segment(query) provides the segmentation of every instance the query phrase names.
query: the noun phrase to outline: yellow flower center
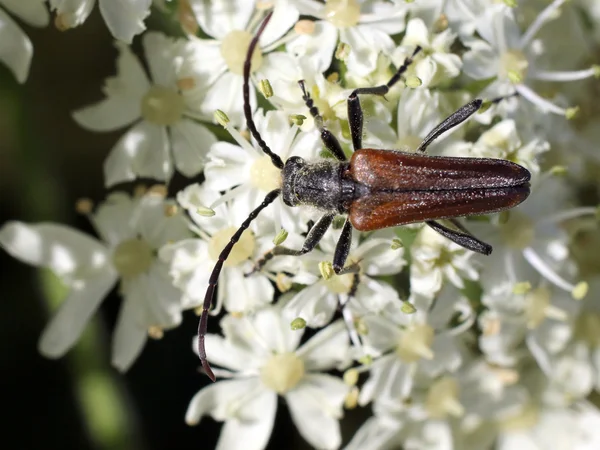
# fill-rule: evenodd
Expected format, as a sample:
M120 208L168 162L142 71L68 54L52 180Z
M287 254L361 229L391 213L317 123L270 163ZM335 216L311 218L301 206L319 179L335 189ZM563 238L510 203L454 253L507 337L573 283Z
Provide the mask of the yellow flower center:
M177 91L158 85L154 85L148 91L142 99L141 106L141 113L143 118L149 122L158 125L167 126L172 125L181 119L185 108L184 99Z
M261 190L267 192L269 192L280 187L281 185L281 170L274 166L270 158L266 155L255 160L250 169L250 177L252 185Z
M525 56L521 51L512 49L514 50L508 50L500 57L500 71L499 75L501 79L508 79L512 82L517 84L522 82L526 79L529 64Z
M500 234L506 244L510 247L516 249L521 250L529 246L535 237L535 227L533 221L525 215L516 211L511 211L508 220L500 227Z
M353 279L353 274L349 273L350 274L344 274L339 276L335 275L324 281L325 285L331 293L337 294L348 293L352 285Z
M537 328L545 319L550 306L551 293L549 289L544 287L540 287L531 291L526 295L525 310L525 315L527 319L527 326L531 329Z
M449 416L456 417L461 417L464 413L464 408L458 400L459 389L456 380L452 378L443 378L434 383L429 390L426 398L425 407L431 418L438 419L443 419Z
M540 412L538 407L529 403L520 411L513 416L500 421L499 426L500 430L509 432L514 431L527 430L533 428L538 422Z
M353 27L357 24L360 18L360 6L356 0L327 0L325 8L325 18L335 26L339 28Z
M425 324L420 325L413 325L404 330L396 348L396 353L404 362L409 363L416 362L422 359L432 360L434 356L431 346L434 338L434 332L433 328Z
M295 387L305 375L305 370L304 363L295 353L291 353L274 354L261 369L260 376L261 380L266 387L280 394L284 394Z
M147 271L154 260L154 254L153 250L147 242L138 238L134 238L120 243L114 250L112 259L115 268L122 278L131 278Z
M250 43L253 37L249 32L241 30L232 30L223 40L221 46L221 53L230 71L235 74L239 75L243 75L243 69ZM255 71L261 66L263 57L262 53L258 45L257 45L252 55L251 62L251 72Z
M247 230L242 234L240 239L233 248L229 256L225 262L223 267L231 267L236 266L250 258L253 254L255 246L255 240L252 232ZM231 238L237 230L235 227L230 227L219 231L212 236L208 244L208 252L211 259L217 261L220 254L226 245L230 242Z

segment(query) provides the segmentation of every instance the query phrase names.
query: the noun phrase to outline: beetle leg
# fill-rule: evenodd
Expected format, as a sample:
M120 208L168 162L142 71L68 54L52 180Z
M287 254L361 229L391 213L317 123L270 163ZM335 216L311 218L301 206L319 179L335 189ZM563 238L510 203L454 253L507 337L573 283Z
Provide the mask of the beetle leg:
M287 247L277 246L263 255L259 260L257 260L251 272L245 274L246 277L262 269L267 262L271 260L275 256L281 255L296 256L301 256L313 250L320 241L331 224L336 214L327 214L322 216L310 230L300 250L291 249Z
M360 268L358 263L354 263L344 268L350 250L352 235L352 226L348 218L347 218L342 229L342 231L337 243L334 254L333 263L333 269L337 276L348 273L358 273Z
M340 161L346 161L347 159L337 138L324 126L323 119L309 94L306 90L304 79L297 82L302 90L303 95L302 97L306 105L309 109L310 114L313 116L316 126L320 132L321 139L325 147L332 153L334 157Z
M412 63L415 56L422 48L417 46L412 55L406 59L389 81L384 85L373 87L355 89L350 95L347 102L349 124L350 128L354 151L362 148L363 118L363 114L358 95L363 94L367 94L383 96L388 93L391 87L399 81L402 75Z
M463 226L455 220L450 221L460 230L453 230L442 225L434 221L426 221L426 224L434 230L443 236L461 246L467 249L481 254L488 255L492 253L492 246L476 238Z

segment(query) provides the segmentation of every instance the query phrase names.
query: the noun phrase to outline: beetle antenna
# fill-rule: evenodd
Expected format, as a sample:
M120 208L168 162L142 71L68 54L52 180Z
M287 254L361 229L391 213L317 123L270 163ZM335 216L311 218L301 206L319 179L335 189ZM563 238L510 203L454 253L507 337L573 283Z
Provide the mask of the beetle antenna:
M252 55L255 49L259 39L271 18L273 14L272 10L265 18L250 43L244 64L243 73L243 87L244 113L248 129L263 152L271 158L273 165L280 169L284 168L284 163L280 157L272 151L260 135L253 120L250 102L249 80L250 74Z
M198 352L202 367L210 379L214 382L216 378L207 360L205 348L205 337L207 330L208 313L210 308L221 270L233 247L239 240L244 231L248 228L252 221L258 216L260 212L275 200L280 195L280 190L276 189L268 193L261 204L255 209L250 214L234 234L227 245L223 248L213 269L209 279L209 284L206 291L198 327Z

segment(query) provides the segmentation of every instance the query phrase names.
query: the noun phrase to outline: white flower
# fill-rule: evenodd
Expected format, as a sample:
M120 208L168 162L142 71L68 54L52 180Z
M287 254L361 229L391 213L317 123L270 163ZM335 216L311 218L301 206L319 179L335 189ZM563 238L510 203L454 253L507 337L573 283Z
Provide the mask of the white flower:
M249 44L253 37L254 28L261 17L261 12L253 0L248 0L243 2L190 0L190 4L201 28L214 40L197 39L191 40L191 45L196 46L203 58L197 61L197 71L209 71L216 76L216 81L209 89L200 108L206 115L211 115L218 109L225 111L236 126L243 124L243 98L242 94L243 68ZM272 18L262 34L251 60L251 75L256 74L258 79L266 78L260 74L266 67L277 63L277 59L271 60L271 55L266 55L279 46L285 39L284 35L298 19L298 11L285 0L278 0L274 7ZM255 106L256 102L254 89L250 89L250 103Z
M345 61L350 71L360 76L365 76L375 69L378 56L380 52L390 55L394 47L394 43L390 36L402 32L405 25L404 21L407 10L407 6L401 2L394 4L361 0L329 0L324 3L313 0L290 0L297 6L301 13L314 16L321 20L315 21L313 34L306 34L288 46L288 50L298 56L309 56L314 62L315 68L320 71L326 70L331 63L333 49L339 33L340 42L349 46L349 53Z
M579 450L591 450L600 448L600 411L590 403L585 401L577 403L569 407L556 408L531 405L512 418L499 423L499 432L496 444L496 449L501 450L528 449Z
M169 267L169 272L175 285L183 291L186 308L195 307L202 304L211 272L218 259L220 253L240 225L247 217L248 206L245 199L222 204L214 208L215 214L212 218L198 214L197 209L202 206L210 205L219 197L218 193L195 184L189 186L178 194L177 200L192 218L195 224L192 228L200 237L181 240L165 246L159 251L159 256ZM265 252L273 247L272 236L261 236L247 230L236 245L224 265L219 280L219 286L215 311L219 312L223 303L227 311L242 313L252 311L272 301L274 289L265 273L257 273L247 277L245 275L252 271L255 262Z
M540 173L540 155L549 150L549 144L544 140L534 137L524 143L519 131L524 131L522 127L518 127L516 121L511 119L506 119L497 123L490 129L482 133L475 142L458 142L451 144L444 151L445 155L467 156L471 157L503 159L514 162L528 169L535 180Z
M466 52L463 58L464 65L463 69L466 74L475 79L480 80L495 78L495 81L484 90L483 94L490 98L517 93L534 104L542 111L563 115L570 111L555 104L536 93L527 82L532 80L565 82L584 79L594 76L598 71L594 68L577 71L551 71L543 69L538 62L540 55L539 46L535 45L534 38L542 26L549 21L555 11L563 4L566 0L555 0L541 12L525 32L521 34L511 9L502 4L488 8L477 22L477 31L483 39L474 38L468 39L463 38L470 51ZM505 101L500 103L500 109L505 112L514 108Z
M416 55L413 64L407 69L407 75L416 75L421 81L423 87L430 87L457 76L460 72L462 62L459 56L449 52L456 36L449 28L436 35L428 30L424 21L419 18L413 18L408 22L406 32L401 45L393 52L393 61L398 66L408 57L412 54L417 46L421 47L422 51Z
M143 21L150 13L150 8L153 0L137 0L133 1L111 0L99 0L99 5L100 11L108 28L114 37L126 43L131 43L134 36L143 32L146 28ZM95 0L49 0L51 9L56 12L55 24L61 30L65 30L79 26L85 22L92 10L95 4Z
M568 235L560 226L562 222L596 214L596 207L569 208L567 198L569 194L563 182L556 178L547 175L534 185L530 197L521 205L500 216L503 220L494 219L496 226L491 229L489 225L475 221L469 223L470 230L479 238L492 245L495 251L489 256L475 256L483 263L480 278L485 291L490 292L497 290L502 293L505 285L511 290L517 283L529 282L533 287L538 285L538 275L559 288L577 297L585 296L583 284L569 281L574 275L574 267L569 258Z
M112 193L90 218L102 240L97 240L70 228L49 223L30 225L19 222L9 222L0 229L0 243L4 249L16 258L35 266L49 268L70 288L69 294L42 334L39 344L40 352L45 356L55 358L62 356L76 343L87 323L107 294L119 280L123 302L113 338L112 364L122 371L127 370L141 352L149 331L160 335L160 330L177 326L181 320L180 294L168 279L167 266L155 257L157 249L170 240L182 239L188 235L187 226L182 214L172 209L175 205L164 201L163 196L153 193L134 199L123 193Z
M374 278L378 276L397 274L405 264L403 249L391 250L392 239L396 236L392 231L388 230L373 233L358 246L358 238L354 240L346 262L346 267L356 263L360 268L358 285L354 296L350 299L348 306L355 316L384 310L387 306L398 302L398 294L391 286ZM296 294L284 308L284 312L292 319L298 317L304 319L309 327L322 327L331 320L340 302L340 295L345 300L353 285L354 273L333 276L326 280L321 278L315 283L306 287ZM301 258L316 273L319 262L332 260L336 243L340 233L330 230L320 243L320 250L314 250ZM359 233L354 233L355 238Z
M473 280L478 280L478 273L470 260L474 253L449 240L427 226L422 226L411 248L412 262L410 269L411 292L417 294L433 298L442 288L444 280L449 280L455 287L464 288L464 279Z
M299 347L303 331L291 331L288 321L282 320L280 307L274 306L263 309L252 316L239 317L227 316L221 322L225 338L210 334L205 337L209 361L229 370L215 370L215 373L231 379L217 382L199 391L191 401L186 414L186 422L191 425L197 424L203 415L211 415L215 420L226 421L216 448L225 450L246 449L261 449L266 446L272 429L277 407L277 395L284 396L294 422L300 433L313 447L323 449L335 449L341 445L341 435L338 421L343 415L342 407L349 388L340 378L318 372L344 367L348 361L348 339L343 322L336 322L321 331Z
M365 352L374 356L374 362L362 370L370 368L370 375L360 392L359 404L363 405L373 400L391 399L399 402L409 398L415 384L422 385L428 383L445 372L457 371L463 361L454 337L467 330L473 323L474 316L467 302L451 288L443 290L435 301L416 295L412 297L410 303L417 310L412 314L404 313L398 304L389 304L388 308L377 315L365 315L362 319L368 331L363 337ZM449 327L450 319L455 312L460 313L461 321L454 329Z
M248 206L252 209L260 204L268 192L281 187L282 180L281 171L273 165L270 157L264 154L254 140L250 143L240 135L241 134L228 123L226 128L239 145L237 146L223 141L215 143L208 154L209 161L205 169L205 187L214 191L230 191L223 196L216 199L216 203L208 206L212 208L227 200L243 197ZM279 111L270 111L265 114L261 109L253 115L258 131L269 147L285 161L292 155L314 160L321 143L317 133L298 133L298 128L290 123L287 115ZM254 221L253 229L271 232L283 228L290 232L304 232L307 220L301 220L299 215L302 208L290 208L281 201L276 202Z
M189 177L198 174L203 168L208 150L215 139L205 126L198 123L195 119L201 118L199 90L205 88L203 74L189 73L189 68L183 61L193 50L183 41L175 41L159 33L151 32L144 35L143 43L151 76L149 80L141 63L127 46L117 42L119 53L117 64L118 72L115 77L107 79L103 90L107 98L97 103L74 112L74 119L84 128L95 131L111 131L133 124L132 128L116 144L105 162L105 182L107 186L141 177L148 177L160 180L169 180L173 172L173 163L180 172Z
M0 7L0 61L8 67L13 73L19 83L24 83L28 77L29 69L33 53L33 47L29 38L10 17ZM50 17L45 5L45 0L0 0L0 5L31 26L40 27L44 27L48 24Z

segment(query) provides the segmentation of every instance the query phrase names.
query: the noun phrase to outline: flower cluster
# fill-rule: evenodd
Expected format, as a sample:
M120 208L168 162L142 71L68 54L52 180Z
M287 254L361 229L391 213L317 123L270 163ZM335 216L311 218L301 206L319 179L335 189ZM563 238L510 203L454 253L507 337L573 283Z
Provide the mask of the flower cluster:
M264 448L269 441L281 395L301 436L315 448L385 449L390 448L438 449L600 448L600 409L589 398L600 389L600 272L598 240L588 238L595 233L598 208L581 203L576 188L585 184L598 188L598 111L596 97L600 66L591 65L600 45L600 9L596 0L326 0L225 0L97 1L117 48L116 75L104 81L105 99L72 112L75 121L90 132L124 131L104 162L104 181L110 192L99 205L82 198L76 209L89 218L97 238L59 224L10 222L0 227L0 246L15 258L56 273L70 293L42 333L38 347L44 356L59 358L73 346L107 294L116 284L123 299L113 338L112 365L124 372L134 364L148 337L157 339L180 323L185 310L200 312L215 264L222 267L211 315L222 313L221 334L205 335L207 356L219 381L200 390L190 402L185 421L194 426L206 415L224 423L218 449ZM531 172L531 196L516 209L461 220L466 228L495 249L489 257L475 253L422 224L362 233L352 229L345 271L336 274L330 264L347 229L341 216L323 220L313 207L288 207L278 198L250 223L224 262L220 253L267 194L281 187L281 172L253 136L243 113L248 106L261 137L279 158L332 159L321 139L327 129L340 140L341 152L350 158L353 142L347 100L353 89L384 85L409 58L412 62L386 96L360 95L365 118L363 147L415 152L428 133L454 111L477 96L485 101L481 112L439 137L428 149L430 155L505 159ZM6 10L29 25L43 27L51 20L63 31L83 24L96 2L88 0L61 2L0 0L0 60L24 83L33 53L31 42ZM346 443L341 437L344 410L369 406L372 414ZM151 12L178 23L184 38L145 28ZM298 256L277 248L301 249L325 222L332 227L312 249ZM273 14L248 62L248 47L266 15ZM155 185L125 192L122 184L142 178L155 180ZM251 66L248 105L242 95L245 62ZM170 184L176 171L190 180L179 192ZM133 39L141 40L145 61L140 60L129 47ZM306 102L309 95L320 116ZM297 86L304 79L305 95Z

